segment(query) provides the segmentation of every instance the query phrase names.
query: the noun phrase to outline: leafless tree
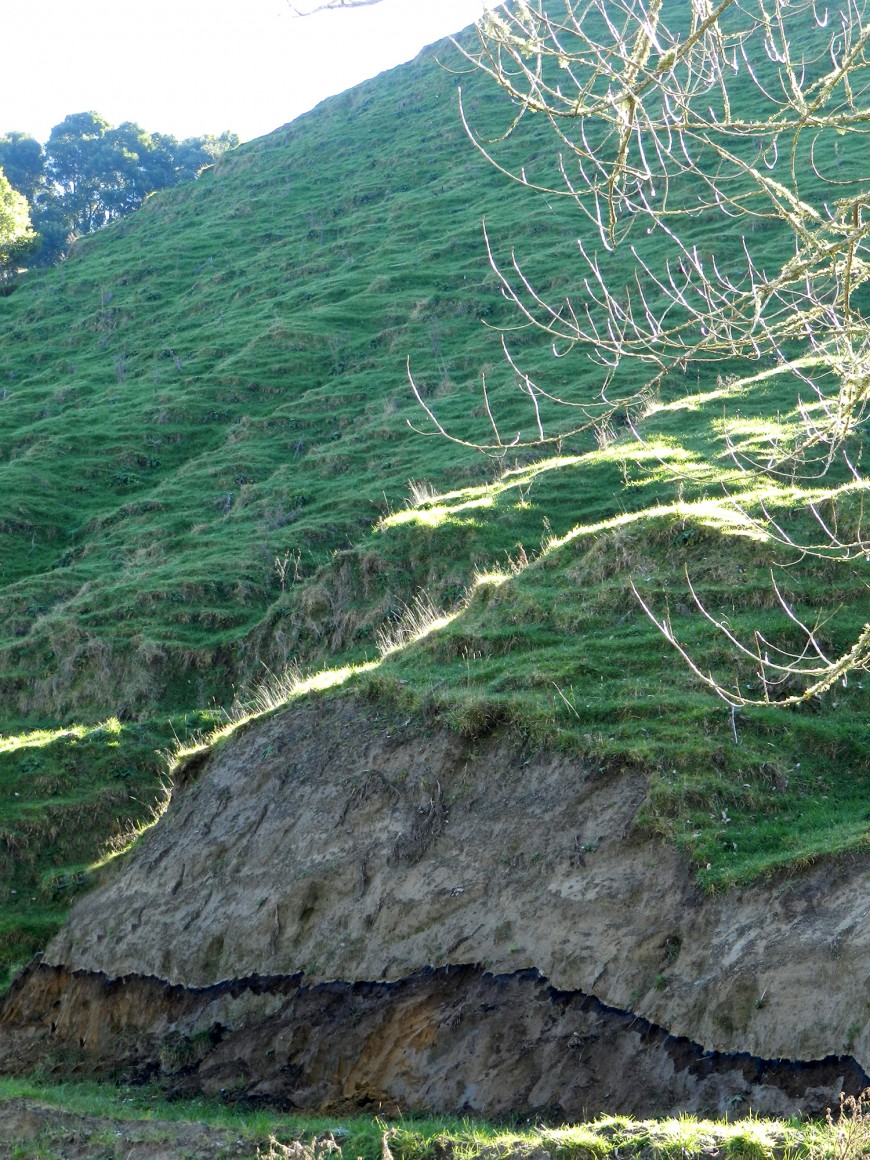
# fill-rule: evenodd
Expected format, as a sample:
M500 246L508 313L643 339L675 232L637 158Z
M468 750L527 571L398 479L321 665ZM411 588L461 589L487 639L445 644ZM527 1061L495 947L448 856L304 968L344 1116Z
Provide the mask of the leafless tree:
M478 45L459 49L508 93L517 110L507 136L529 115L548 121L558 159L559 182L538 182L526 168L505 167L492 146L465 123L478 150L519 184L570 200L586 224L577 248L582 271L575 293L555 300L538 289L515 256L503 264L486 238L491 262L504 294L528 324L545 334L559 354L579 346L601 367L594 392L581 398L555 394L515 367L519 388L528 399L533 435L503 439L484 388L494 439L479 448L497 456L512 448L566 437L566 425L548 432L541 407L559 403L573 410L569 433L602 423L639 400L639 391L623 392L621 372L627 362L647 366L643 395L689 365L744 359L790 377L796 385L792 434L753 454L726 431L726 446L741 471L796 483L815 481L815 535L799 543L765 507L748 513L764 536L806 555L870 561L870 542L861 517L866 486L854 448L870 404L870 334L855 294L870 277L870 164L866 163L870 125L870 21L865 0L554 0L519 0L510 7L489 12L478 25ZM796 649L776 645L756 632L747 644L696 598L700 611L755 668L762 694L754 698L706 673L677 641L669 620L642 601L647 612L702 680L729 704L796 703L826 691L849 672L870 665L870 625L842 655L827 655L817 626L799 618L776 588L785 617L804 643ZM757 229L780 229L788 239L786 260L769 270L753 244ZM727 233L739 240L726 264L697 239L700 220L711 236ZM436 433L463 442L446 429L417 391ZM649 259L648 233L658 240L656 264Z

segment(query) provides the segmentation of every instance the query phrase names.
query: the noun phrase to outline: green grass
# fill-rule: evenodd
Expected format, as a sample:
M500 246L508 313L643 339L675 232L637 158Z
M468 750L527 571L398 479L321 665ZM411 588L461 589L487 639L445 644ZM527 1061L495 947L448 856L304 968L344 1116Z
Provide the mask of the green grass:
M211 176L168 197L158 196L117 228L84 240L62 268L27 280L0 308L0 436L7 450L2 462L0 686L22 714L103 712L106 675L125 691L119 710L139 714L160 705L206 704L275 659L278 650L248 644L270 609L284 617L288 586L300 587L404 494L409 477L452 474L458 463L448 446L412 439L405 420L418 417L405 377L404 356L413 351L416 370L442 392L457 422L467 410L460 384L473 381L483 361L500 361L496 337L480 327L479 314L499 311L479 238L481 212L499 212L498 180L466 147L454 112L453 80L430 60L389 82L387 98L372 84L325 105L316 116L228 156ZM283 632L282 652L320 657L355 644L355 625L324 628L298 611ZM379 143L378 169L361 173L358 157L371 138ZM466 452L461 469L478 478L487 466ZM420 135L428 137L429 167L419 170ZM354 143L343 140L346 117L354 121ZM276 564L289 555L293 565L283 579ZM442 229L446 214L453 214L449 239Z
M318 1138L330 1134L340 1146L338 1157L381 1160L391 1154L398 1160L470 1160L502 1158L513 1160L544 1154L554 1160L683 1160L718 1153L735 1160L769 1160L838 1157L842 1160L855 1160L867 1143L867 1128L860 1119L845 1121L858 1127L850 1152L843 1152L842 1121L830 1123L749 1119L706 1120L688 1116L650 1120L608 1115L582 1124L497 1123L445 1117L292 1116L204 1099L168 1101L150 1087L120 1088L83 1083L57 1085L36 1079L0 1079L0 1101L30 1099L74 1115L94 1117L118 1128L132 1121L203 1124L231 1130L235 1138L250 1141L252 1160L257 1149L298 1140L311 1147ZM44 1160L62 1156L62 1140L45 1144Z
M709 610L751 641L753 630L794 643L770 581L773 568L781 593L811 623L813 607L839 608L821 635L833 653L846 649L866 617L863 565L798 560L768 544L744 513L761 515L756 495L745 493L742 509L729 500L742 484L719 456L703 462L698 451L711 443L711 406L696 398L683 405L682 444L660 444L660 455L681 454L706 468L700 482L672 480L648 446L661 437L656 414L642 424L646 450L627 439L611 448L519 468L493 484L432 497L381 522L382 555L398 568L434 558L448 575L457 544L478 569L457 614L443 628L359 678L374 694L391 696L409 710L435 712L466 735L483 735L504 724L531 743L562 747L609 768L627 765L650 774L650 792L638 824L686 849L706 887L718 888L867 844L870 822L867 799L870 748L865 728L869 690L858 673L823 699L786 712L769 706L734 714L693 677L641 608L629 584L632 579L659 616L669 607L674 631L700 665L728 685L737 680L748 695L761 695L751 664L736 663L723 637L698 613L687 586L687 574ZM765 501L797 535L805 521L801 492L782 487ZM579 509L593 517L566 530L548 517ZM667 432L675 408L662 412ZM765 401L774 408L780 400L773 390Z
M97 725L35 731L0 737L0 988L7 984L14 969L42 948L59 927L72 900L93 880L97 858L123 849L133 841L141 828L153 821L165 803L168 782L160 780L161 760L157 755L215 725L215 713L193 712L175 718L124 724L113 718Z
M513 246L530 275L558 295L578 277L572 244L580 224L567 205L509 185L468 145L457 116L456 79L429 55L333 100L279 132L231 153L195 184L154 196L132 217L79 243L62 267L28 276L0 305L0 731L19 740L0 740L0 927L4 971L44 942L110 842L145 821L159 798L171 720L183 741L223 720L214 706L245 705L268 673L335 671L333 692L385 698L476 737L504 727L531 745L560 747L613 770L626 765L648 774L651 788L637 824L683 849L710 890L867 846L868 691L860 673L816 702L786 713L764 708L733 715L679 661L632 595L631 578L659 616L669 609L675 630L702 669L757 695L757 681L692 605L686 571L707 609L750 639L755 628L787 644L795 638L769 583L773 568L783 594L812 623L817 608L836 610L820 635L833 654L846 648L867 618L865 563L804 559L772 545L729 496L764 525L763 499L795 535L813 526L805 509L819 482L767 488L735 470L722 441L725 425L745 449L763 452L774 432L795 432L800 380L754 366L706 365L671 375L637 415L642 445L625 428L490 458L431 434L407 382L406 357L428 404L453 435L473 441L492 435L479 387L482 372L501 431L533 437L535 424L502 354L497 327L515 322L487 263L480 230L482 216L501 261ZM601 371L584 358L552 360L548 346L523 329L508 332L512 353L553 392L589 393ZM496 137L511 113L478 76L461 77L467 110L481 135ZM534 118L527 118L503 155L552 175L553 155ZM444 620L415 643L406 611L422 592ZM788 239L763 227L764 263L782 262ZM640 241L652 266L665 261L656 236ZM738 236L717 238L722 262L740 249ZM382 632L406 643L380 659ZM644 381L632 370L618 386L633 393ZM562 430L571 420L554 408L544 419Z

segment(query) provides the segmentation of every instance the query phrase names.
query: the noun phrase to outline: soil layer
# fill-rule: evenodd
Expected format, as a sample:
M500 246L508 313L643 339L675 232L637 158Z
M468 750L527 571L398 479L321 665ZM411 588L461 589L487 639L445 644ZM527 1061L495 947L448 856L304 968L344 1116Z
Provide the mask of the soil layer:
M606 1109L651 1114L682 1108L719 1113L737 1105L772 1114L817 1110L864 1082L870 1056L867 1005L870 876L866 861L812 868L796 876L715 897L703 896L679 854L638 833L634 821L646 784L635 770L598 768L567 756L531 751L499 736L467 739L391 717L348 699L292 708L243 730L182 772L166 815L84 900L40 963L21 977L0 1008L0 1067L19 1071L35 1053L54 1052L59 1063L155 1072L193 1090L232 1089L287 1106L350 1105L500 1113L525 1109L572 1118Z
M590 1119L601 1109L643 1116L689 1110L723 1115L762 1110L769 1115L821 1114L841 1089L857 1094L868 1080L851 1058L834 1057L814 1062L793 1062L706 1051L629 1013L609 1009L590 996L556 990L532 970L499 977L469 966L425 970L399 982L305 984L301 977L234 980L205 988L187 988L140 976L116 979L34 963L4 1003L1 1068L39 1066L64 1074L100 1075L127 1083L159 1082L171 1096L207 1095L263 1103L286 1110L373 1111L392 1115L435 1110L496 1116L523 1113L558 1122Z

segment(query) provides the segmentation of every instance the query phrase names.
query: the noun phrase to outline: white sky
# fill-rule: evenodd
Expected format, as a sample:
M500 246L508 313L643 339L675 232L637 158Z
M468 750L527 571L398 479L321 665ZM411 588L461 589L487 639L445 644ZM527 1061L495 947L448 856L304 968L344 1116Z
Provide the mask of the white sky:
M0 133L18 129L45 141L51 128L69 114L95 109L114 125L130 119L146 129L182 137L233 130L244 140L268 133L330 95L414 57L421 48L472 23L481 13L483 0L383 0L379 4L294 18L284 0L28 0L3 12L2 35L4 46L0 100Z

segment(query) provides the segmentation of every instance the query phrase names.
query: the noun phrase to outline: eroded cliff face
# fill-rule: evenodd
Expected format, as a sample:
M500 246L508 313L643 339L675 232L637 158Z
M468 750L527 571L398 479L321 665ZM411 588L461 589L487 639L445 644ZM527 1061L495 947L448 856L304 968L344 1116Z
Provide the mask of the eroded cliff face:
M782 1112L832 1102L841 1084L859 1087L870 1062L867 1009L870 878L866 861L812 869L797 877L715 898L702 897L677 853L636 835L632 822L646 790L641 775L585 765L568 757L523 751L504 739L469 741L400 721L348 700L296 707L239 733L181 780L166 814L105 884L83 899L39 966L20 981L0 1010L0 1066L9 1068L29 1050L75 1050L94 1060L129 1054L131 1038L146 1047L129 1065L152 1068L176 1039L209 1041L209 1057L187 1064L207 1088L233 1055L243 1059L246 1091L302 1106L345 1100L492 1113L521 1109L670 1111L677 1107L719 1111L742 1099L761 1111ZM142 987L141 1020L120 999ZM180 1014L166 1015L165 995L182 996ZM332 1067L339 1087L317 1085ZM330 1021L335 1004L345 1005L336 1029ZM784 1059L789 1080L770 1078Z
M194 989L136 976L110 980L98 974L36 964L16 985L6 1001L5 1022L31 1033L0 1038L0 1068L9 1067L12 1042L19 1064L103 1074L124 1080L161 1079L172 1095L219 1094L294 1109L369 1110L387 1114L440 1110L498 1116L513 1112L570 1121L592 1118L603 1109L645 1116L688 1109L741 1114L762 1106L768 1114L821 1113L838 1090L860 1091L867 1079L853 1061L839 1056L804 1064L708 1052L629 1013L613 1011L587 995L557 991L532 971L497 977L471 966L426 969L398 982L306 984L302 978L250 978Z

